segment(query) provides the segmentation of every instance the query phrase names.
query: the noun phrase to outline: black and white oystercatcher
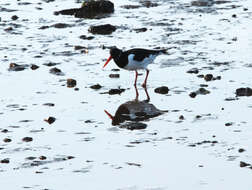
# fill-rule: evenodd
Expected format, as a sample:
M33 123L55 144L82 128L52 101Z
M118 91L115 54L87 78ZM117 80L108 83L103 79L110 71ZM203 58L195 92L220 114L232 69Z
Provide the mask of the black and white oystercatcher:
M117 66L123 69L129 70L131 71L135 71L136 75L135 76L135 81L134 86L136 86L138 75L138 70L142 70L142 69L146 70L146 76L143 84L141 86L146 87L147 80L149 73L149 71L147 67L150 63L152 63L157 56L162 53L166 53L166 50L151 50L136 48L125 51L121 51L123 50L114 47L110 49L110 56L107 60L103 67L104 68L112 58L117 65Z

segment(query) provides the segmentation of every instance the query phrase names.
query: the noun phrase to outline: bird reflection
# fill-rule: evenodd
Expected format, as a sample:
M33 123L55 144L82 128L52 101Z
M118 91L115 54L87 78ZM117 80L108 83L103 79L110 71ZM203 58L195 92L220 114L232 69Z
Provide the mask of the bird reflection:
M134 100L125 102L119 106L114 116L112 116L109 112L105 110L105 112L109 117L112 121L112 125L119 125L120 128L126 128L131 130L138 129L144 129L148 126L146 124L141 122L141 121L145 121L158 116L168 111L163 111L156 108L153 104L149 103L150 102L150 98L147 89L148 88L144 88L146 95L146 100L140 101L138 99L139 95L137 87L135 87L136 94L136 98Z

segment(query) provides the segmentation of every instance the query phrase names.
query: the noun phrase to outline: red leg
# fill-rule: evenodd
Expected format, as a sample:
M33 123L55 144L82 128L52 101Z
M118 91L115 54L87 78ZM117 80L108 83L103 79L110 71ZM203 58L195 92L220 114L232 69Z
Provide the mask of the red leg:
M137 87L135 85L136 96L135 100L138 101L139 94L138 91Z
M146 77L143 84L142 83L142 87L144 87L145 89L147 81L149 73L149 70L146 69Z
M136 74L135 77L135 81L134 86L136 87L137 80L138 76L138 73L136 69L135 74Z

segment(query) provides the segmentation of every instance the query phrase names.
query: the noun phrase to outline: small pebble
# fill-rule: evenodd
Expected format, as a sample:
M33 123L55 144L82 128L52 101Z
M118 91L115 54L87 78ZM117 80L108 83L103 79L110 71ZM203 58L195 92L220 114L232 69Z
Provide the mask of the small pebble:
M50 117L47 119L45 119L43 120L50 124L54 123L56 119L55 117Z
M73 79L69 78L68 80L67 78L67 86L68 88L72 88L76 86L77 82L75 79Z
M34 139L31 137L25 137L21 140L23 141L26 142L30 142Z

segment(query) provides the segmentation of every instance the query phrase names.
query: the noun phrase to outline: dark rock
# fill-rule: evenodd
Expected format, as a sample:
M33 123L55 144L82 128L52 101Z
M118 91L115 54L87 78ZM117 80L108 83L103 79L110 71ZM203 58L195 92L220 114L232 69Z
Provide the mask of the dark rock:
M0 163L8 164L9 163L9 159L7 158L2 160L1 159Z
M119 89L121 88L117 89L110 89L108 93L110 95L120 94L126 90L124 89Z
M240 162L240 167L244 167L251 166L251 164L241 161Z
M196 91L196 95L197 94L205 95L210 93L210 91L209 91L204 88L200 88L200 89Z
M204 75L202 74L196 76L199 78L204 78Z
M46 103L42 105L47 106L52 107L56 105L53 103Z
M25 64L21 65L14 63L10 63L8 71L22 71L24 70L29 66Z
M33 70L35 70L39 68L40 67L34 64L32 64L30 68Z
M79 91L79 88L74 88L75 91Z
M239 151L237 152L241 153L245 151L245 149L241 148L237 150Z
M205 80L207 81L211 81L213 79L213 75L211 74L206 74L204 77Z
M77 85L77 81L74 79L67 79L67 87L72 88L76 86Z
M29 157L24 158L27 160L35 160L37 158L33 156L29 156Z
M136 33L145 32L147 31L147 28L143 27L145 28L139 28L133 29Z
M252 96L252 89L248 87L246 88L240 88L236 89L236 96Z
M21 140L23 141L26 142L30 142L34 139L31 137L25 137Z
M50 117L47 119L45 119L43 120L50 124L54 123L56 120L56 118L54 117Z
M43 65L50 67L53 66L60 64L61 63L48 62L50 63L44 63Z
M6 143L13 141L9 138L5 138L2 140Z
M94 36L90 36L82 35L81 34L80 39L85 40L91 40L95 38Z
M39 159L42 160L46 160L48 158L45 156L40 156Z
M86 47L77 45L75 46L74 47L75 50L79 50L88 49Z
M4 31L9 32L13 30L13 27L8 27L4 29Z
M140 1L141 5L148 8L152 7L156 7L159 5L156 3L154 3L148 0L144 0Z
M191 4L193 6L211 6L215 3L214 2L213 0L206 0L208 1L204 0L195 0L197 1L192 1Z
M198 74L199 72L198 68L193 68L189 70L188 69L187 73L194 74Z
M116 72L120 71L120 69L111 69L111 71L115 71Z
M42 30L50 28L49 26L43 26L39 27L40 30Z
M124 5L120 7L123 7L121 8L130 9L136 9L142 7L139 5Z
M237 15L235 14L232 15L233 18L237 18Z
M9 131L10 130L4 129L0 132L4 133L8 133Z
M99 34L106 35L110 34L116 30L116 27L112 25L108 24L106 24L104 25L90 26L91 27L87 30L90 32L94 34Z
M169 88L165 86L162 86L157 88L153 91L156 93L163 94L167 94L169 92Z
M221 76L216 76L218 77L214 77L213 80L221 80Z
M52 27L60 29L70 27L70 25L69 24L61 23L57 23L51 26Z
M109 77L112 78L119 78L121 76L118 74L110 74Z
M233 124L233 122L229 122L224 124L226 125L224 126L232 126Z
M16 15L14 15L10 18L13 20L17 20L19 17Z
M99 84L94 85L90 86L91 89L96 89L97 90L103 87Z
M179 118L180 120L184 120L185 119L183 115L180 115Z
M91 0L87 0L89 1L84 1L81 8L68 9L55 12L54 14L56 15L60 14L65 15L73 15L78 18L95 18L102 15L115 12L114 11L114 5L112 2L105 0L96 0L98 1Z
M51 69L48 71L52 74L56 75L63 76L64 74L61 70L55 67Z
M192 98L194 98L198 95L194 92L192 92L188 95Z

